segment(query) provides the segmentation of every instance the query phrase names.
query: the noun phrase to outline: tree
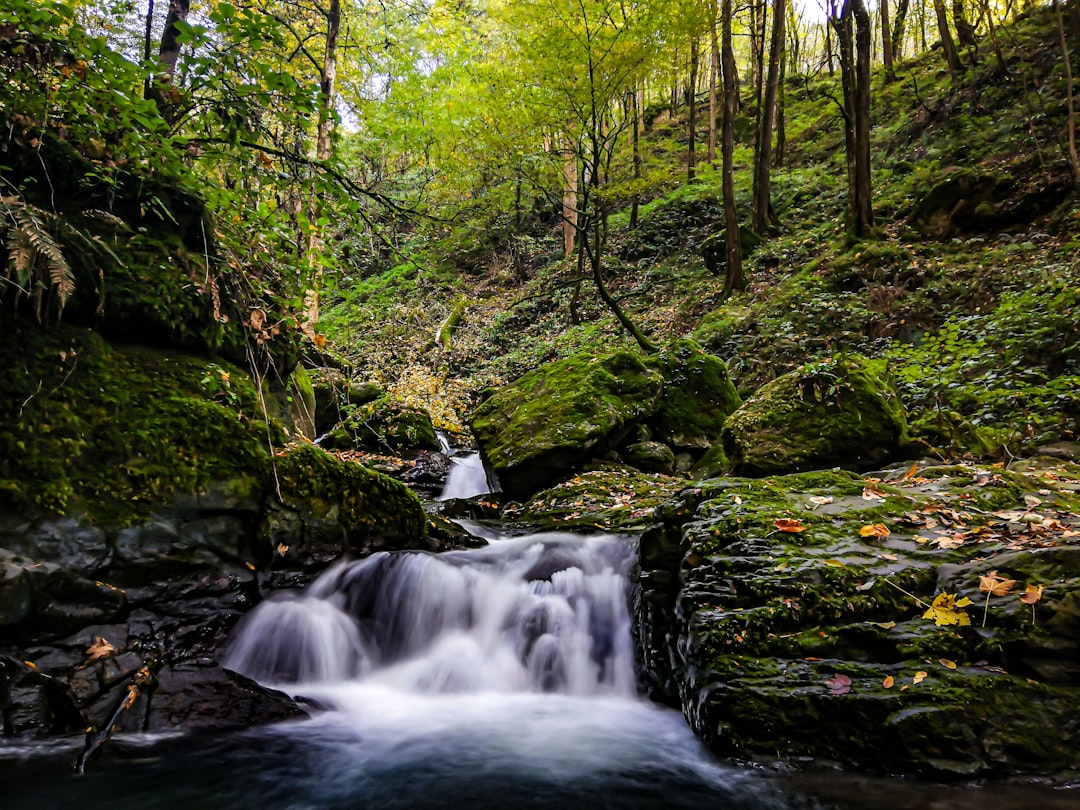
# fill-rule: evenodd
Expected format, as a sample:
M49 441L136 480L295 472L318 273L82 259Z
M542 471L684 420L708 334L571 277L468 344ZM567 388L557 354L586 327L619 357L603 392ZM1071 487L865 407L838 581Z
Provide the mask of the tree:
M945 61L951 75L955 76L960 67L955 44L948 22L944 0L932 0L939 34L941 41Z
M785 47L785 27L786 13L784 0L773 0L773 15L767 78L765 84L756 144L753 186L752 229L763 234L776 220L771 204L770 188L772 157L772 142L774 125L776 120L777 90L780 79L780 65Z
M847 206L846 221L848 232L855 237L864 237L872 231L873 221L870 146L870 74L871 24L864 0L844 0L839 11L834 4L831 10L830 23L836 32L840 54L847 177Z
M726 273L723 293L725 297L745 288L739 233L738 215L735 203L733 169L734 157L734 119L738 106L738 89L734 55L732 45L732 0L721 0L721 58L724 94L724 113L721 140L722 166L722 192L724 204L726 245Z

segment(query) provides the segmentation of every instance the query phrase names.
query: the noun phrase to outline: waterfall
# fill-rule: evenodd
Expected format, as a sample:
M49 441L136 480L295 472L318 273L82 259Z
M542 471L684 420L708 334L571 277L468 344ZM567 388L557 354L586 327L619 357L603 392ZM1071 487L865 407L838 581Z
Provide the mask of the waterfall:
M446 500L456 498L468 498L488 493L492 491L487 471L479 454L475 453L469 453L450 457L451 467L438 500Z
M222 662L230 669L287 691L308 693L313 686L353 681L419 694L472 693L551 693L632 697L635 691L634 657L627 600L627 574L633 562L633 550L624 539L611 536L588 537L551 533L500 541L483 549L434 555L421 552L382 553L329 569L301 595L266 601L247 617ZM333 690L322 690L321 699L333 701Z

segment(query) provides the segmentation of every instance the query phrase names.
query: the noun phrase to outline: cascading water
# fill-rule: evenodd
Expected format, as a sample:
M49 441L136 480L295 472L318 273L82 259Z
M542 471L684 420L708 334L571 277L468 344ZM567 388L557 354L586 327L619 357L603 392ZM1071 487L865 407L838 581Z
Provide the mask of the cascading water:
M487 494L492 491L487 471L479 454L474 452L450 457L451 466L438 500L445 500L457 498L469 498L479 495Z
M627 591L635 551L626 539L611 536L585 537L555 533L500 540L483 549L434 555L417 552L382 553L329 570L300 595L267 601L246 618L226 656L225 665L318 708L310 722L288 727L321 747L320 772L332 769L338 780L318 778L319 805L349 797L383 807L495 807L547 806L692 807L709 800L714 807L789 807L788 800L748 773L714 765L677 714L644 701L636 694L634 654Z

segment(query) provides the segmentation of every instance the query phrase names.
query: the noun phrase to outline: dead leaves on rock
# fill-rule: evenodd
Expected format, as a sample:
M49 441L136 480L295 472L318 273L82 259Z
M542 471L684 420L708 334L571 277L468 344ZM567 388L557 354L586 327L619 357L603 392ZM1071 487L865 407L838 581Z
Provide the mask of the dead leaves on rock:
M780 518L775 520L773 525L778 531L786 533L800 533L806 531L808 527L803 524L801 520L793 518Z
M937 595L931 605L923 615L923 619L932 619L937 626L947 626L951 625L964 626L970 625L970 618L964 609L974 603L966 597L958 598L957 594L943 593Z

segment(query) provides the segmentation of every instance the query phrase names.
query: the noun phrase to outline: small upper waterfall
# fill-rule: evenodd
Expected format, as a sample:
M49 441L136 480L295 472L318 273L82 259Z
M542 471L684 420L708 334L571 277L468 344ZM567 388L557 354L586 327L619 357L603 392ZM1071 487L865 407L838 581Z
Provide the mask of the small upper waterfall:
M478 453L467 453L457 456L450 457L451 467L438 500L445 500L457 498L468 498L489 493L492 489L489 480L488 474L481 457Z
M627 576L634 554L627 541L613 536L587 537L550 533L501 541L484 549L435 555L423 553L382 553L328 570L301 595L268 600L247 617L223 662L229 668L292 692L320 683L354 681L383 684L414 693L547 692L633 696L635 689L634 657L627 600Z

